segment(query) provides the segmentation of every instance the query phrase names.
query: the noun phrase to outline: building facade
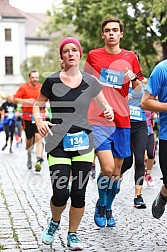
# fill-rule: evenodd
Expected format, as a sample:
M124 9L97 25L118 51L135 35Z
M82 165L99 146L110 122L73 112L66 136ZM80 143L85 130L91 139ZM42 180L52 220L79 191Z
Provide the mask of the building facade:
M16 8L15 8L10 5L8 0L0 0L0 93L13 93L17 88L21 84L26 81L23 78L20 68L21 63L28 58L34 56L42 56L46 53L48 46L49 40L46 34L39 34L39 26L43 24L43 23L47 17L44 13L25 13Z

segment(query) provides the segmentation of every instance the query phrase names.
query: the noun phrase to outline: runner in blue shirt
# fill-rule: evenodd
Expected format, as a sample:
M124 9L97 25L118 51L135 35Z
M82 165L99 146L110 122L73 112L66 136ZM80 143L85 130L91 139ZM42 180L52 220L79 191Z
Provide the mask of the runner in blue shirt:
M141 106L143 109L152 111L156 112L160 112L160 122L159 145L159 162L163 177L163 184L159 194L158 195L154 201L152 205L152 213L155 218L159 219L163 214L165 210L165 206L167 201L167 60L163 60L165 61L160 62L153 70L148 81L148 83L142 99ZM156 101L156 96L158 96L158 101Z

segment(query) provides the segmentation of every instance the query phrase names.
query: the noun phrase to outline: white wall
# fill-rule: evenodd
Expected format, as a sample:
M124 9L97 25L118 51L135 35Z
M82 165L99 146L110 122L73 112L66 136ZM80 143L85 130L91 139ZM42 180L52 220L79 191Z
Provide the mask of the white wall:
M25 82L25 81L22 76L20 70L20 66L21 64L26 58L34 56L42 56L48 51L47 46L48 42L47 41L37 40L26 39L25 36L25 19L19 19L15 18L5 19L1 18L3 19L0 19L0 87L1 91L3 90L4 92L11 93L18 88L18 84L19 85ZM6 75L5 72L5 57L8 57L6 56L13 57L13 75ZM12 41L5 41L5 29L11 29L12 31Z
M35 56L33 55L38 56L44 56L48 49L46 46L46 43L42 42L40 42L42 44L39 44L39 42L34 41L35 42L31 41L27 41L26 44L27 44L26 47L26 52L27 58L30 57Z
M17 84L22 82L23 80L22 76L20 74L20 64L26 57L26 51L24 39L25 37L24 27L24 23L18 22L20 23L14 22L5 22L1 20L0 25L0 56L1 54L0 61L0 84ZM8 57L6 56L13 57L13 75L5 75L5 57ZM11 29L11 34L12 40L10 41L5 41L5 29Z

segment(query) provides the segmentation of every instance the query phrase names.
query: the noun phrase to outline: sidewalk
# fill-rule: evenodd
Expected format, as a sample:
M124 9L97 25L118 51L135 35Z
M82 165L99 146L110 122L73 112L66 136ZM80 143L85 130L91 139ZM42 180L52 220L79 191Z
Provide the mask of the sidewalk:
M42 172L36 173L33 168L31 171L26 169L26 153L24 143L17 148L14 143L13 154L9 154L8 147L3 153L1 149L4 143L4 135L2 131L0 138L0 251L11 252L18 252L22 251L33 252L50 252L55 251L60 252L69 251L66 245L66 241L68 225L68 215L69 203L62 217L61 224L61 228L56 235L52 247L42 244L41 239L41 235L43 230L51 216L49 202L52 191L47 163L46 160L42 166ZM153 168L153 175L155 182L155 186L150 189L145 185L143 191L143 196L147 205L147 209L137 209L133 208L134 188L133 168L126 173L123 180L120 193L116 196L113 212L117 225L115 228L98 228L94 223L93 217L97 195L97 191L96 180L90 178L86 196L86 204L85 213L78 231L85 245L84 252L124 252L139 251L148 252L153 251L157 252L162 251L167 251L167 223L166 219L167 215L167 210L160 220L154 219L151 214L151 208L152 202L159 191L162 181L159 179L162 175L156 162ZM97 170L99 170L99 166L97 162ZM34 156L34 166L35 164L35 154Z

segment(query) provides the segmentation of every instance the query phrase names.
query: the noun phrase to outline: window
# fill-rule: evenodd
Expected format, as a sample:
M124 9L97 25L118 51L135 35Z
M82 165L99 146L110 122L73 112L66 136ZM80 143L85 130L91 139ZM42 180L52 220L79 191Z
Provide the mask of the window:
M5 41L11 41L11 29L5 29Z
M12 75L13 73L13 57L5 57L5 71L6 75Z

